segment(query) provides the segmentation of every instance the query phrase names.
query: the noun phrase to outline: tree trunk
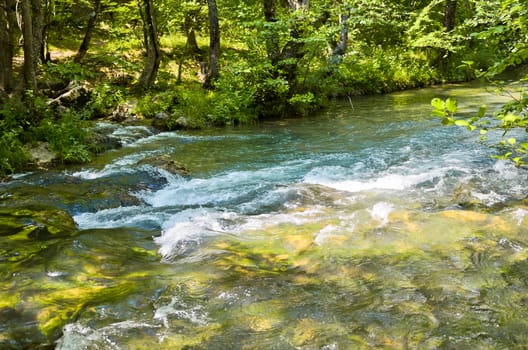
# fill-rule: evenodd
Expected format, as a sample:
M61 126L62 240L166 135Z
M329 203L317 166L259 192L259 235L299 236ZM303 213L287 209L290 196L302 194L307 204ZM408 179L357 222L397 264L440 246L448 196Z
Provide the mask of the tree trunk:
M208 0L209 28L210 34L209 57L209 63L206 75L204 80L203 87L209 89L213 87L214 81L218 78L219 72L220 41L220 29L219 25L217 5L215 0Z
M40 58L42 62L51 62L51 57L48 44L49 40L49 29L51 22L53 13L53 7L52 0L44 0L43 20L42 33L42 43L41 47Z
M455 28L456 14L457 0L446 0L446 4L444 18L444 27L446 32L450 32Z
M13 88L13 68L14 44L15 8L15 0L0 0L0 47L2 48L0 51L0 98L4 95L9 94Z
M88 50L90 43L93 31L95 28L101 8L101 0L93 0L93 10L87 23L85 35L77 53L74 59L74 63L80 63L84 57Z
M22 12L22 30L24 42L23 46L24 56L23 74L24 80L24 88L27 90L31 90L35 93L37 92L36 71L36 51L35 50L32 21L32 13L30 0L21 0Z
M187 35L187 39L186 43L187 51L193 54L197 54L201 52L201 51L198 45L194 28L191 27L186 31Z
M446 0L445 6L444 19L444 28L447 33L451 32L455 29L457 0ZM441 49L439 55L439 68L445 73L447 73L449 64L450 56L450 51L445 49Z
M201 54L202 52L199 47L196 38L195 28L197 19L201 10L201 7L196 9L192 9L186 12L184 20L183 29L186 34L187 41L186 42L186 52L193 54Z
M31 15L33 42L33 46L35 65L37 65L40 60L45 61L44 53L47 46L44 39L48 36L43 32L45 31L44 20L44 10L42 4L42 0L31 0Z
M304 57L304 43L300 40L302 37L302 32L300 28L299 23L304 20L302 15L297 15L292 22L292 26L290 30L290 35L291 39L286 43L281 52L280 59L286 63L281 64L281 67L286 74L286 78L292 88L295 86L297 79L297 71L298 65L296 61ZM309 10L309 0L287 0L291 12L297 12L301 9L303 13Z
M332 51L331 60L331 64L340 64L343 56L346 52L347 47L348 43L348 21L349 15L340 14L339 22L341 27L339 40L336 44Z
M266 38L266 45L267 55L270 60L272 65L275 66L277 65L280 58L279 36L277 32L274 28L270 28L269 34ZM266 22L270 23L274 23L277 21L276 6L276 0L264 0L263 4L264 10L264 14Z
M139 85L144 89L149 89L154 84L160 64L161 56L159 41L157 30L156 19L154 13L154 9L152 4L152 0L140 0L139 5L140 13L143 21L144 43L146 50L146 58L144 67L139 79Z

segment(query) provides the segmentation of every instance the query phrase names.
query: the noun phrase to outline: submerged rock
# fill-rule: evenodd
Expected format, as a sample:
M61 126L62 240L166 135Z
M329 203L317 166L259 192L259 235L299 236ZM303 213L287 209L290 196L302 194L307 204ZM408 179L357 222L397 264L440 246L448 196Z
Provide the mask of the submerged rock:
M2 208L0 211L0 228L4 229L0 235L4 237L17 236L16 240L24 239L21 235L26 239L43 240L54 237L69 236L76 231L77 227L73 219L65 210L53 209L25 208Z
M93 130L87 139L87 142L91 150L95 153L101 153L110 150L114 149L118 149L122 147L121 141L116 137L110 134L107 134L103 132L98 130Z
M189 172L187 168L181 163L177 161L172 159L168 154L162 154L164 155L149 157L145 158L138 163L138 165L150 165L166 171L172 174L179 175L185 177L189 176Z

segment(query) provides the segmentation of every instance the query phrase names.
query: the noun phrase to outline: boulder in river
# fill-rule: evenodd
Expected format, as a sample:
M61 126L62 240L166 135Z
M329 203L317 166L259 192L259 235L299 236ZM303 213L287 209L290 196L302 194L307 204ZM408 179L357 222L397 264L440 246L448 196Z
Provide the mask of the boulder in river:
M77 230L76 224L70 214L63 210L58 209L38 208L0 208L0 228L2 228L2 233L0 236L6 237L17 236L12 239L18 241L25 240L43 240L56 237L65 236L69 236Z
M149 157L145 158L138 163L138 165L150 165L160 169L162 169L172 174L179 175L185 177L189 176L189 171L184 165L177 161L172 159L168 154L162 154L164 155Z

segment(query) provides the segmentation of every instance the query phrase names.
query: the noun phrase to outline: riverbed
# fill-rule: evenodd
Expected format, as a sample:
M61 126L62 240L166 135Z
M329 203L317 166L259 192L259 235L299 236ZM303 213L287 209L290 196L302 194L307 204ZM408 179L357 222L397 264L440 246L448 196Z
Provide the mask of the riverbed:
M528 172L491 157L493 150L478 142L479 136L459 127L446 127L430 115L432 97L456 97L462 114L476 111L482 103L496 110L507 98L474 83L416 90L330 102L329 108L314 116L260 122L255 125L210 130L155 133L148 128L100 124L123 144L123 148L107 152L88 165L21 174L0 185L0 216L2 220L0 239L0 344L2 348L115 349L505 349L528 347ZM183 176L149 164L144 159L166 157L185 164L190 174Z

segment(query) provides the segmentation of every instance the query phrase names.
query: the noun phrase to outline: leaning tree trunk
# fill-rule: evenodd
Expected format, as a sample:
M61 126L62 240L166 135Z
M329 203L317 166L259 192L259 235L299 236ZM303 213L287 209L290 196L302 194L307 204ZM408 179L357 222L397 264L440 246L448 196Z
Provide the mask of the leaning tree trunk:
M348 23L349 14L340 14L339 17L340 27L341 25L339 40L333 48L332 50L330 62L333 64L339 65L341 63L343 56L346 52L347 47L348 43L348 34L349 32Z
M219 72L220 41L220 29L219 25L217 5L215 0L208 0L209 31L210 33L209 56L209 64L204 78L203 87L209 89L213 87L214 81L218 78Z
M144 43L146 50L146 58L144 67L139 79L139 85L144 89L149 89L154 84L160 64L161 54L156 22L152 0L141 0L139 3L140 12L143 22Z
M37 92L36 69L37 58L33 39L34 41L33 30L31 5L30 0L21 0L22 12L22 31L24 42L23 46L24 56L23 74L24 80L24 88L27 90L31 90L35 93Z
M0 47L2 48L0 51L0 96L8 94L13 90L13 60L15 43L14 40L15 12L15 0L0 0Z
M87 23L87 25L84 38L74 59L74 63L80 63L86 54L88 50L93 32L97 23L98 17L100 13L101 7L101 0L94 0L93 3L94 8Z

